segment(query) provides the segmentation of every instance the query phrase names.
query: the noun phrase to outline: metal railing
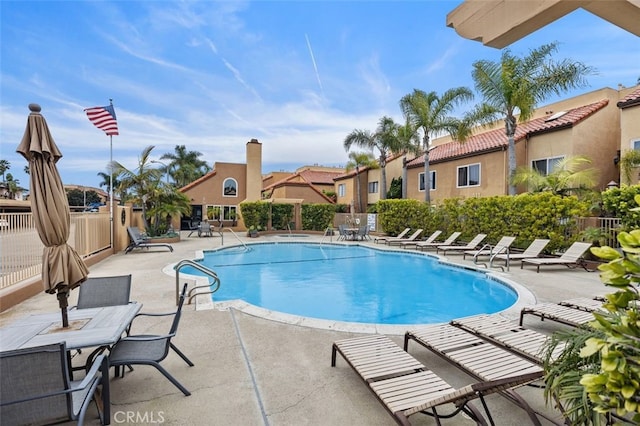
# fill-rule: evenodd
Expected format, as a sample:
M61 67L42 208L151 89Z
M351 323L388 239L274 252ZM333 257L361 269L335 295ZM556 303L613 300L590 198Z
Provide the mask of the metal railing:
M198 295L205 294L213 294L220 288L220 279L214 271L197 262L188 259L184 259L177 263L175 268L176 274L176 306L178 305L180 296L179 292L180 284L180 271L184 266L189 266L213 278L213 282L211 282L207 285L196 285L188 291L187 295L188 297L187 304L191 303L192 299ZM197 290L209 287L209 291L195 291Z
M598 241L602 244L613 248L619 248L619 244L617 238L617 236L620 230L621 222L621 218L595 217L581 217L577 219L577 224L578 232L582 232L589 228L594 228L600 230L599 235L603 241Z

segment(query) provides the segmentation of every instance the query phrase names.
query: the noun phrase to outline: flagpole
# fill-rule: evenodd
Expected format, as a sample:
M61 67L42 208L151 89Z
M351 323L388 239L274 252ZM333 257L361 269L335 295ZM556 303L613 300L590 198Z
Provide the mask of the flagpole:
M112 139L112 135L109 135L110 139L110 159L109 163L110 179L109 190L110 209L109 207L110 215L110 243L112 252L115 252L114 241L114 216L113 193L113 160ZM112 98L110 100L110 105L113 106Z

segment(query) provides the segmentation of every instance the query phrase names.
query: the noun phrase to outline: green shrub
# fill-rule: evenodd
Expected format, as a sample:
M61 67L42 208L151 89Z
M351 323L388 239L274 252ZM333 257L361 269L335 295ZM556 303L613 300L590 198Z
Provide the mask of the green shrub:
M332 224L335 213L335 207L331 204L302 204L301 214L302 214L302 230L323 231Z
M631 186L623 186L619 188L612 188L607 190L602 193L602 203L606 214L611 217L616 217L621 219L621 229L626 231L634 229L640 228L640 212L631 209L639 206L633 197L640 194L640 185L633 185Z

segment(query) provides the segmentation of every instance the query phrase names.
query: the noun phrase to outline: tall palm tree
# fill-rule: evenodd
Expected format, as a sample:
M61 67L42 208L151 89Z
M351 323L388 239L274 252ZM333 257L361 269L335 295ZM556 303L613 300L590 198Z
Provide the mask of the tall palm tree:
M150 157L151 151L156 147L152 146L147 146L142 152L138 161L138 165L135 169L130 170L115 160L110 166L114 173L120 180L119 190L126 191L132 196L133 201L140 203L142 207L142 216L146 231L150 229L147 217L147 212L153 205L158 193L158 187L161 183L161 179L162 175L160 170L152 167Z
M391 117L384 116L379 120L377 130L373 133L367 130L356 129L347 135L344 141L344 147L348 152L352 145L356 145L362 148L377 149L379 154L378 159L378 164L381 169L381 183L379 189L380 199L385 199L387 190L386 177L386 166L388 156L393 153L398 152L400 148L398 140L396 136L398 131L398 126Z
M356 173L356 196L358 200L358 212L363 212L362 206L360 180L360 172L361 168L370 167L377 167L377 163L373 157L372 153L357 152L349 151L349 157L350 161L346 164L346 171L349 172L355 169Z
M105 187L108 194L111 194L111 180L113 183L113 189L115 193L117 188L120 186L120 182L117 176L112 176L108 173L102 172L98 172L97 175L103 179L99 184L99 187ZM124 200L122 194L119 194L119 199Z
M415 156L419 155L421 151L420 146L420 139L416 127L407 119L405 119L405 124L398 127L396 136L398 140L399 150L403 154L402 165L402 198L407 199L407 164L408 162L407 155L412 154Z
M6 171L10 169L10 163L8 160L2 159L0 161L0 175L2 178L3 183L5 180L5 175Z
M573 60L553 61L550 56L557 51L557 42L544 45L536 49L531 50L528 56L521 58L514 56L508 48L504 50L499 62L484 60L474 62L472 76L477 91L481 93L486 104L496 112L504 116L506 133L508 140L508 178L510 181L516 170L517 165L515 149L516 114L520 122L527 122L534 113L536 105L554 94L561 94L569 89L586 85L585 77L593 72L592 68ZM516 195L516 186L509 182L509 195Z
M200 159L203 154L197 151L188 151L185 145L176 145L173 153L166 153L161 156L160 160L166 159L171 161L166 167L167 169L162 171L170 176L175 183L176 187L180 188L208 173L211 169L206 162Z
M469 132L469 128L466 122L450 115L457 106L473 99L473 93L465 86L448 90L439 97L436 92L426 92L416 89L411 93L404 96L400 101L400 107L406 119L417 129L422 130L422 147L424 155L425 197L425 202L430 203L430 188L429 151L431 138L446 132L456 140L463 141Z

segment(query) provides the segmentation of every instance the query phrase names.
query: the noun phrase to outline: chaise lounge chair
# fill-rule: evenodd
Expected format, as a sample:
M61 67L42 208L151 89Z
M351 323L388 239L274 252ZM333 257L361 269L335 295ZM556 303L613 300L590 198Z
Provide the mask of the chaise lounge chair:
M439 230L435 230L426 240L420 241L416 239L409 241L402 241L401 244L403 248L409 247L410 246L414 246L420 242L426 243L430 243L434 242L437 237L443 232Z
M396 236L394 237L390 236L386 236L378 237L374 238L374 243L378 243L379 242L383 243L391 239L403 239L408 232L409 234L410 228L406 228Z
M136 248L141 248L164 247L169 248L170 251L173 252L173 248L170 244L164 243L149 243L150 239L142 235L137 227L128 227L127 229L131 242L125 250L125 254L130 252Z
M549 319L550 320L574 327L581 327L586 325L595 319L592 313L584 310L561 305L556 303L539 303L534 306L529 307L525 307L521 309L519 324L522 325L524 316L528 314L540 317L541 320Z
M434 417L438 425L441 419L454 417L462 411L479 425L486 425L487 422L478 409L469 402L475 399L480 399L489 421L494 424L483 396L497 392L506 391L514 387L526 384L539 378L538 372L491 381L487 381L471 384L456 390L387 337L378 335L345 339L333 343L331 366L336 366L336 353L339 352L348 364L352 367L399 425L410 425L409 417L414 414L421 413ZM453 404L451 413L442 413L441 407Z
M593 244L582 242L574 242L560 257L550 258L534 258L528 259L526 258L521 260L521 270L526 262L537 266L537 271L539 274L540 266L545 265L564 265L570 268L583 267L586 271L587 269L581 258Z
M444 246L452 245L462 233L456 231L451 234L445 241L439 242L417 242L416 249L422 251L429 249L434 249L441 245Z
M455 366L479 380L486 381L526 376L531 378L531 382L543 377L544 373L543 367L466 331L448 324L438 324L420 327L406 332L404 340L404 349L408 350L409 341L413 340ZM545 414L536 411L518 394L510 388L499 393L526 411L530 419L534 425L542 425L538 417L542 417L555 424L563 424L562 420L551 418Z
M385 241L386 245L390 245L391 246L396 245L400 245L405 242L410 241L414 241L423 231L423 229L417 229L416 231L407 238L395 239L389 239Z
M486 238L487 234L477 234L474 238L465 245L442 245L436 246L436 253L437 255L441 250L445 255L449 252L458 254L467 251L476 249L481 242Z
M469 250L463 252L463 259L465 259L467 255L473 256L475 262L478 257L485 256L496 257L494 256L500 253L504 253L508 251L508 249L515 240L515 237L511 236L504 236L494 245L486 244L478 250Z
M498 259L504 260L506 265L508 266L511 260L519 260L531 258L536 258L540 256L545 247L549 244L550 240L548 239L536 239L521 253L512 253L500 254L496 255L497 260Z
M592 312L604 309L603 304L605 303L605 299L599 296L591 298L587 297L579 297L558 302L559 305L566 306L571 308L583 310L588 312Z
M543 365L543 353L549 336L534 330L527 329L511 320L496 314L484 314L453 320L450 324L482 338L528 359L537 364ZM553 356L554 358L560 354L564 348L557 346L554 351Z

